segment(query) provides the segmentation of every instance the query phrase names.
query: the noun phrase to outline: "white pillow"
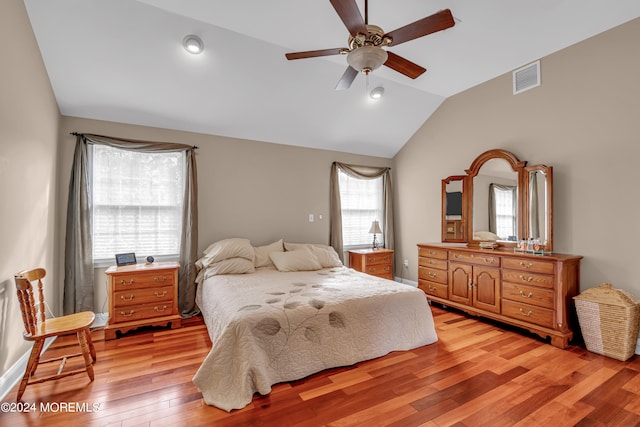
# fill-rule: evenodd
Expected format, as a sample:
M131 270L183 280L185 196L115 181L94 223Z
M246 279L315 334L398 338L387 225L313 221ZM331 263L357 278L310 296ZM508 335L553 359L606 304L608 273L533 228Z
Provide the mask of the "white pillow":
M329 246L325 247L319 246L311 246L312 253L314 254L323 268L338 267L343 265L337 253L333 247Z
M307 247L302 249L283 252L274 252L270 253L270 257L277 269L282 272L319 270L323 268L314 254Z
M214 275L231 274L237 274L252 273L256 270L253 262L245 258L233 257L235 258L229 258L209 265L206 272L206 276L209 277Z
M253 262L255 254L253 247L248 239L238 238L231 238L218 241L210 245L204 252L204 256L196 262L196 266L200 268L206 267L216 262L231 258L244 258Z
M259 267L272 266L274 265L269 256L270 253L275 252L284 252L283 240L281 239L271 244L257 247L254 247L255 257L254 262L255 268Z

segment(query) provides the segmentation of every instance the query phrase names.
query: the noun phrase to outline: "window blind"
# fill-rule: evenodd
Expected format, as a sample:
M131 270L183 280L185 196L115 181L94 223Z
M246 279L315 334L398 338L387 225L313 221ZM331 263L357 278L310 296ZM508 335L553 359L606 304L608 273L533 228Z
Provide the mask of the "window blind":
M361 179L350 176L339 170L339 183L342 214L343 244L345 248L357 246L370 245L373 240L373 235L369 234L372 221L377 220L384 225L383 211L383 177L372 179ZM377 235L380 246L384 246L383 235Z

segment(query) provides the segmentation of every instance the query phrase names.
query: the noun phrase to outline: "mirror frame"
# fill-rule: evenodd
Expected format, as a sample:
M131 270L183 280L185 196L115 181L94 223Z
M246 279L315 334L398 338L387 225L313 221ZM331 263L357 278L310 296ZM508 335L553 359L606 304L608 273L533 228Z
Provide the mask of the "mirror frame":
M468 237L467 242L471 245L479 245L481 241L473 239L473 178L477 176L482 166L491 159L502 159L506 160L517 174L518 189L517 192L518 201L517 228L517 238L525 237L527 228L528 220L524 220L529 216L526 207L528 202L526 187L527 180L524 172L527 161L521 161L512 153L508 151L499 149L492 149L481 154L474 160L469 169L465 170L467 174L466 191L466 195L462 195L466 200L467 209L464 214L466 215L466 232ZM513 242L499 241L500 246L515 246L517 242Z
M465 216L467 212L466 203L466 192L468 191L466 187L466 175L456 175L454 176L450 176L442 180L442 238L441 236L442 242L461 243L467 242L467 229L466 218ZM462 181L462 198L461 233L461 238L457 239L447 237L447 232L446 225L447 221L446 216L446 185L454 181Z
M530 204L530 194L529 190L530 184L531 174L540 171L546 175L546 196L545 200L546 212L545 212L547 228L546 233L546 243L544 246L544 250L550 252L553 250L553 168L542 164L538 164L536 165L525 167L525 183L526 189L525 193L527 197L525 201L527 207L524 212L526 213L525 220L525 229L528 237L530 226L530 218L531 216L528 208Z

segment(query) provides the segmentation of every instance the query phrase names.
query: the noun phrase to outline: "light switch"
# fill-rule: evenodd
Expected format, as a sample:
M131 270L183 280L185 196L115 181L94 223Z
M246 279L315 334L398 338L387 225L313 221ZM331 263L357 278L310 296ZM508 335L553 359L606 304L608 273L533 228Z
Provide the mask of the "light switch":
M314 222L314 214L309 214L309 222Z

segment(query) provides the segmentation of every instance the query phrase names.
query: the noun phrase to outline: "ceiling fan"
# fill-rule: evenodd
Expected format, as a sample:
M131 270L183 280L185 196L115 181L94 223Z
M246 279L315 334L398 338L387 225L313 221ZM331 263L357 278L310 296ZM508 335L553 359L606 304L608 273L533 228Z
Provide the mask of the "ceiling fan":
M365 0L365 13L363 19L355 0L329 0L350 33L348 41L348 47L289 53L285 55L288 60L308 58L341 54L347 55L347 61L349 65L336 86L336 90L348 89L359 72L367 74L383 65L414 79L426 72L425 68L382 48L398 45L451 27L455 25L451 11L446 9L385 34L381 27L368 24L368 1Z

